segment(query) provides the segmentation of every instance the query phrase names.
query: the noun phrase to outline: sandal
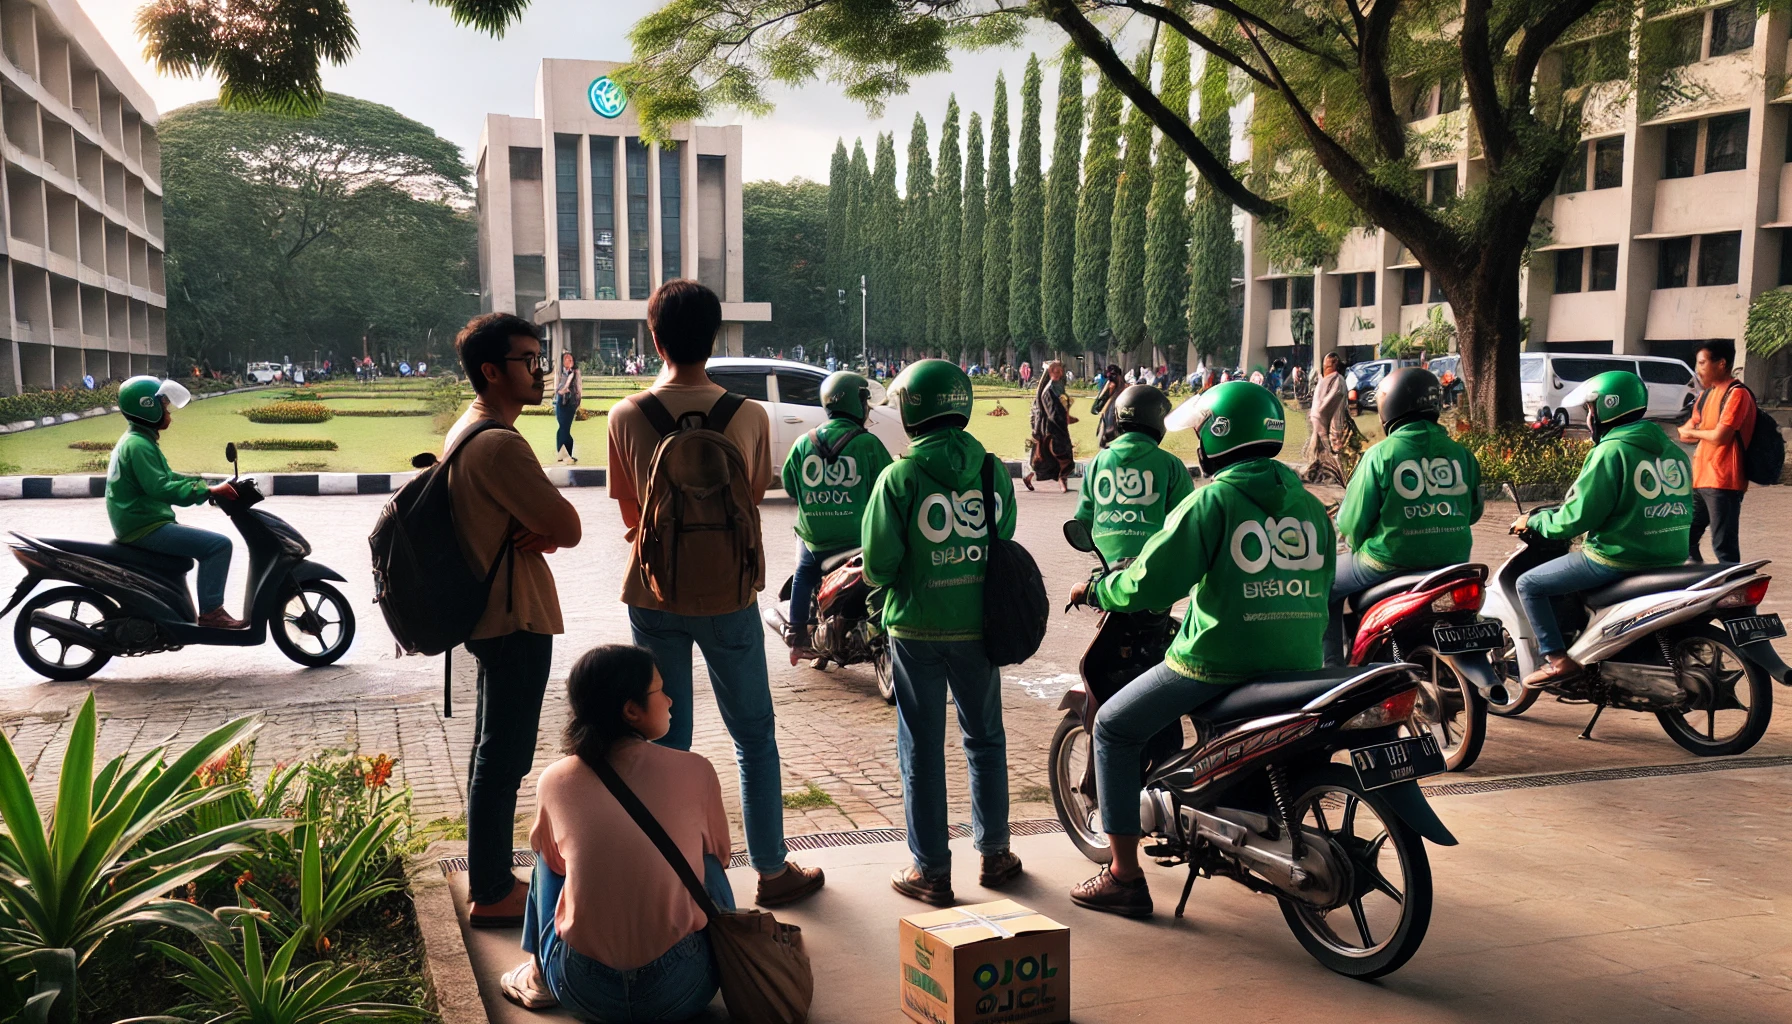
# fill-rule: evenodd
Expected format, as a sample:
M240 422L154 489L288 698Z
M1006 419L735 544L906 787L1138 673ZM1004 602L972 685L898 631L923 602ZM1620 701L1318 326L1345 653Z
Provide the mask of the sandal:
M532 958L500 976L500 988L505 997L514 1003L528 1010L541 1010L554 1008L559 1005L557 999L548 988L535 962Z

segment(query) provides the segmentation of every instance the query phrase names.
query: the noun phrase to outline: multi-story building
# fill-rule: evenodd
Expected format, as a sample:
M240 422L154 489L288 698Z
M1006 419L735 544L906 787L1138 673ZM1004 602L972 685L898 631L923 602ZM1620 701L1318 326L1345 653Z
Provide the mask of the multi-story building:
M1792 152L1788 146L1788 30L1792 18L1781 8L1759 16L1752 2L1683 7L1645 20L1639 31L1573 37L1539 70L1541 75L1586 93L1584 140L1539 214L1539 245L1521 287L1530 349L1675 356L1691 360L1701 340L1735 340L1739 365L1747 365L1742 340L1749 306L1762 293L1792 283ZM1262 255L1258 222L1245 218L1246 286L1242 364L1253 367L1281 357L1303 362L1338 348L1351 358L1370 358L1386 335L1409 332L1446 303L1428 274L1393 236L1382 230L1355 230L1327 266L1276 268ZM1458 81L1405 91L1406 117L1414 133L1456 134L1464 143L1424 165L1426 200L1441 205L1485 176L1481 158L1467 147L1467 115ZM1626 67L1633 47L1644 56L1638 83L1588 80L1588 69ZM1747 374L1758 389L1768 385L1768 367L1756 365Z
M663 281L690 277L713 289L723 300L724 329L717 350L741 354L745 323L771 320L770 304L743 302L741 128L678 124L667 128L668 146L643 141L634 108L610 76L617 63L550 59L540 62L533 118L487 114L476 159L482 309L516 312L544 326L556 352L571 350L582 360L598 355L652 351L645 327L647 299Z
M74 0L0 0L0 188L5 230L0 232L0 281L5 282L9 316L0 319L0 393L79 382L85 375L101 380L167 369L162 190L156 108Z

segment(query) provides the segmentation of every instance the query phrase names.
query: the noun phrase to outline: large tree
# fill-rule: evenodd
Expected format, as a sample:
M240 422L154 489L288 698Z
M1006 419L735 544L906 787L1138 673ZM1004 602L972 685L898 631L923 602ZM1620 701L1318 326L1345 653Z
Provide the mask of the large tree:
M849 213L851 198L851 164L843 139L838 139L831 162L827 195L826 249L827 285L831 288L827 298L834 302L833 329L830 333L837 339L844 334L846 323L845 313L835 293L846 288L852 265Z
M1182 377L1187 343L1186 303L1189 286L1189 221L1187 191L1188 179L1187 162L1182 151L1167 134L1161 136L1157 148L1148 213L1145 252L1145 323L1149 342L1159 350L1177 380ZM1190 58L1187 40L1177 33L1164 36L1164 68L1160 91L1164 103L1174 115L1186 121L1190 91Z
M902 211L903 260L900 267L903 303L902 341L911 358L923 355L931 344L929 329L937 303L937 269L931 201L932 169L926 124L918 112L912 123L905 176L905 195Z
M746 301L771 303L776 315L775 322L747 324L745 342L748 352L761 353L791 349L800 344L815 357L819 357L827 341L837 334L838 315L834 279L828 262L833 188L800 178L784 183L772 181L747 182L743 187L742 200L744 264L743 281Z
M967 359L978 360L983 338L982 317L984 238L986 215L984 152L980 114L972 112L967 134L965 179L963 194L963 219L960 249L960 340Z
M985 232L984 294L982 303L983 341L992 362L998 365L1008 361L1009 341L1011 231L1012 227L1012 198L1010 172L1010 133L1005 78L999 71L996 78L990 130L988 168L986 177L987 205Z
M1065 353L1085 348L1074 329L1073 275L1077 258L1077 216L1083 117L1083 60L1080 52L1072 45L1062 53L1055 122L1054 146L1045 199L1041 297L1043 333L1048 350Z
M1037 55L1031 55L1025 71L1021 91L1022 115L1014 181L1010 260L1009 332L1019 359L1027 359L1034 345L1042 340L1040 280L1044 209L1041 130L1041 70Z
M1073 275L1073 331L1082 344L1094 350L1104 350L1108 326L1106 308L1107 279L1112 239L1112 220L1120 168L1121 101L1119 91L1110 80L1103 78L1098 84L1089 112L1088 145L1084 166L1084 182L1078 200L1076 219L1076 259Z
M861 344L866 308L861 305L865 300L860 293L861 279L869 274L871 251L868 231L872 213L872 182L869 164L861 138L856 138L849 167L848 230L849 262L845 276L847 333L855 340L847 349L864 357Z
M1107 279L1106 311L1116 353L1135 354L1145 342L1144 302L1145 244L1148 200L1151 193L1151 120L1143 110L1134 105L1126 123L1124 154L1112 218L1112 246ZM1153 45L1144 46L1135 63L1135 73L1145 80L1150 79Z
M902 298L900 265L902 253L901 222L901 201L896 188L896 158L893 133L878 135L872 179L871 213L866 232L869 300L867 358L893 356L901 343L904 308Z
M1188 303L1190 341L1196 353L1209 360L1238 345L1232 314L1231 284L1234 240L1231 201L1205 178L1197 179L1192 210L1191 279ZM1232 101L1227 64L1210 54L1204 61L1199 96L1199 110L1196 131L1203 144L1216 153L1229 153L1231 135L1230 110Z
M953 245L962 235L963 202L961 177L963 172L959 136L959 109L954 95L949 97L947 112L941 131L938 162L932 200L935 223L935 258L938 291L932 312L936 348L945 358L956 359L960 353L959 292L959 254Z

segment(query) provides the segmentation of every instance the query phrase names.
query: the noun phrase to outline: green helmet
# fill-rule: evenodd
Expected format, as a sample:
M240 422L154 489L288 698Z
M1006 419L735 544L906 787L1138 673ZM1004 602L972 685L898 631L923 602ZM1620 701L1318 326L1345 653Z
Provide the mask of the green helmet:
M925 359L911 364L900 373L888 389L888 403L897 406L905 431L912 436L941 425L966 426L973 410L970 378L956 364L940 359Z
M120 385L118 396L120 411L129 419L151 426L161 423L164 413L164 403L182 409L192 398L186 387L173 380L164 381L149 375L141 375L130 378Z
M866 418L870 392L868 380L862 375L847 371L838 371L826 378L820 389L820 402L831 416L844 416L862 424Z
M1647 388L1639 376L1629 371L1613 370L1597 374L1571 391L1562 401L1564 409L1586 404L1591 421L1606 426L1621 417L1647 410Z
M1285 434L1285 411L1279 399L1264 387L1247 381L1231 381L1217 385L1179 407L1166 421L1167 430L1191 428L1197 432L1202 467L1207 470L1209 460L1225 457L1226 464L1245 458L1273 457L1282 450Z

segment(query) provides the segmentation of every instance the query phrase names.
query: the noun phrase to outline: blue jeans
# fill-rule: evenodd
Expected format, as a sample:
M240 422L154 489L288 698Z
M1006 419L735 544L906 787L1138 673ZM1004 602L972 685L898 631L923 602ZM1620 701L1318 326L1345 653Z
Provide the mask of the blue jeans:
M797 545L797 562L792 578L789 621L792 626L804 627L812 625L814 596L822 579L821 562L843 549L814 551L799 537Z
M712 1002L720 985L706 928L684 938L651 963L632 970L615 970L572 949L556 934L555 911L566 880L538 860L533 875L523 932L522 949L534 955L545 982L564 1008L579 1020L605 1022L683 1020L695 1016ZM730 910L736 908L726 869L714 856L704 855L704 887L719 907Z
M569 457L573 452L573 441L571 429L580 403L573 400L569 397L565 398L556 397L554 407L554 411L558 426L555 442L557 451L563 448Z
M672 700L670 731L658 743L678 750L690 750L693 734L693 642L702 651L720 715L734 743L739 770L747 848L753 865L762 875L781 871L788 852L784 842L781 768L775 733L775 718L764 651L764 628L755 603L739 611L718 616L685 616L670 612L628 607L633 642L652 651L667 696Z
M1335 576L1330 593L1330 616L1324 635L1324 666L1339 667L1348 663L1348 652L1345 647L1343 614L1342 610L1345 600L1405 571L1376 569L1354 552L1337 555Z
M908 846L918 869L931 878L950 873L944 752L946 695L949 687L956 709L968 764L975 850L986 856L1006 852L1010 845L1008 776L999 669L989 661L981 641L919 641L891 637L890 649L898 719L898 755L903 784Z
M1574 551L1544 563L1523 573L1516 582L1520 602L1536 634L1540 651L1544 656L1564 654L1567 649L1551 600L1555 596L1572 594L1597 588L1623 579L1631 573L1592 560L1580 551Z
M1093 730L1096 782L1104 832L1113 835L1141 835L1139 794L1143 784L1141 759L1146 746L1153 736L1179 717L1224 695L1231 688L1195 681L1160 663L1127 684L1099 708Z
M228 537L211 531L169 523L130 543L144 549L170 555L194 558L198 563L198 607L201 614L222 607L233 544ZM244 616L249 617L250 609L244 608Z

